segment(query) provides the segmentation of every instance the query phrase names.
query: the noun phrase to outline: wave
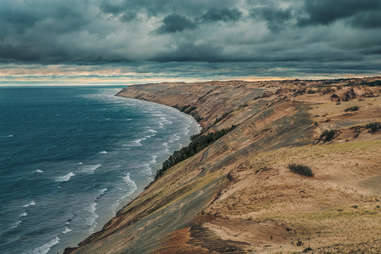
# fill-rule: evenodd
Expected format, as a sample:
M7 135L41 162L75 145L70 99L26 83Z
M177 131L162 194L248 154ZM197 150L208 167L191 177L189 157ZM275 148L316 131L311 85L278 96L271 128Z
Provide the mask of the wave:
M108 188L104 188L99 191L99 195L96 197L95 201L98 201L101 197L105 195L105 194L108 190Z
M66 234L72 231L72 229L70 229L70 228L66 226L62 232L64 234Z
M152 164L156 164L157 162L157 157L159 156L155 155L152 155L151 165Z
M161 116L160 119L159 125L161 129L162 128L166 125L169 125L174 123L166 118L167 117Z
M44 171L40 169L36 169L35 172L36 173L40 174L44 173Z
M143 163L143 171L144 175L150 176L152 175L152 171L151 167L149 163L145 163L144 165Z
M98 152L101 154L107 154L108 152L104 150L105 151Z
M153 129L148 129L147 132L150 132L155 134L159 132Z
M98 198L98 199L105 194L108 190L108 188L105 188L100 190L100 194Z
M93 165L87 165L83 167L82 167L80 171L84 173L94 173L98 168L102 166L101 164L97 164Z
M104 188L99 191L99 195L98 195L93 203L87 209L87 211L92 215L86 219L86 222L88 226L90 226L89 232L92 233L94 232L97 225L97 224L96 220L100 217L99 216L96 212L98 203L97 202L108 190L108 188Z
M145 132L151 133L149 135L145 136L145 139L150 138L156 136L158 132L156 130L152 129L149 129Z
M63 176L61 176L56 178L56 182L66 182L70 180L74 175L75 177L75 173L71 172Z
M87 210L92 215L86 219L88 227L89 225L90 227L89 231L90 233L94 232L97 225L96 221L98 218L99 217L97 213L96 212L97 202L93 202Z
M25 217L29 214L26 212L24 212L20 214L19 217Z
M188 135L190 131L190 127L186 127L188 128L185 128L184 134L187 135Z
M11 225L10 229L12 230L17 228L22 222L22 220L19 220L17 221Z
M136 183L131 179L130 174L131 173L127 173L127 175L123 177L124 182L127 184L128 190L115 204L114 206L113 204L113 209L116 213L117 211L117 210L121 208L120 206L124 200L134 193L137 189L138 189ZM119 190L124 191L124 189L123 188L119 188Z
M135 140L130 142L131 143L125 146L130 146L135 147L142 146L142 143L140 143L146 139L144 138L140 138Z
M29 252L27 253L34 254L47 254L53 246L57 245L60 241L60 238L56 236L56 237L45 244L35 249L31 252Z
M23 206L25 208L32 206L35 206L36 205L35 201L31 200L33 201L31 201Z
M176 134L175 134L171 136L169 140L170 143L173 143L179 140L180 140L180 136Z
M11 138L15 136L13 134L9 134L11 135L0 136L0 138Z
M131 195L132 194L137 190L137 186L135 182L130 178L130 173L127 173L127 174L123 179L128 186L130 190L129 191L126 195L127 196Z
M169 153L168 143L166 142L164 142L163 145L165 148L166 153Z

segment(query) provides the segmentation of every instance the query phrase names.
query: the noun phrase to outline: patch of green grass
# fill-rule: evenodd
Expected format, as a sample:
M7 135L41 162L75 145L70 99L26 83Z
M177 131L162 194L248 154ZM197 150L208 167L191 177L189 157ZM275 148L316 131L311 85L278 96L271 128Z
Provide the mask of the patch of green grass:
M303 165L295 164L291 164L288 166L291 171L298 174L309 177L313 177L314 175L310 167Z

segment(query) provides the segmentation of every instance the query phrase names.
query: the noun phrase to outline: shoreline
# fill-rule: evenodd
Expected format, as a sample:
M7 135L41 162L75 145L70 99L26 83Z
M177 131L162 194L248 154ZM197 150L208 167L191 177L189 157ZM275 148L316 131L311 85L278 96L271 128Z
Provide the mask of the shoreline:
M372 242L370 237L375 234L372 219L362 223L364 230L348 238L350 232L354 232L354 224L349 225L341 222L340 210L350 212L354 203L357 209L366 209L379 216L380 199L374 198L376 194L369 190L364 198L365 193L361 186L355 185L368 177L377 177L378 155L381 149L381 132L369 133L364 123L381 121L381 100L381 77L371 78L309 81L303 80L252 82L241 81L190 83L166 83L132 86L122 90L118 96L148 101L170 106L197 117L197 122L203 127L202 134L212 133L236 126L234 130L221 137L201 151L173 166L122 209L98 232L90 236L76 248L66 249L65 253L117 253L123 250L129 253L208 253L212 251L219 253L229 250L234 253L265 252L272 245L271 251L303 251L305 247L295 244L309 240L308 246L319 253L337 248L350 249L368 245L381 249L378 240ZM329 224L320 225L325 229L335 222L335 237L325 235L323 247L320 233L315 231L313 218L302 213L307 209L311 214L322 214L332 210L339 214ZM352 168L352 176L344 175L348 168L336 163L349 160L358 152L356 146L367 150L367 155L361 158L368 162L367 175L358 167ZM290 162L290 157L294 162L305 163L312 167L314 175L311 179L298 176L286 169ZM331 167L324 164L326 160L316 159L314 153L341 158L331 162L336 164ZM330 127L336 134L328 141L322 141L323 134ZM330 195L326 195L327 178L340 189L330 189ZM347 109L354 104L360 108L359 112L347 113ZM351 220L364 220L360 213ZM338 174L342 177L349 181L336 181ZM357 188L355 192L350 192L349 188ZM303 218L303 225L297 224Z
M114 215L109 219L105 223L100 230L94 232L89 235L84 239L83 238L75 242L79 242L77 247L68 247L63 250L63 254L70 253L77 248L83 243L85 242L94 235L98 232L103 230L110 221L119 215L119 214L125 207L134 202L135 199L152 184L156 181L155 178L149 182L138 191L139 189L135 192L131 194L131 196L127 198L127 202L116 210ZM193 131L189 129L190 133L196 133L191 135L187 141L182 144L179 144L180 148L178 150L184 147L187 147L191 141L191 137L198 134L202 133L202 128L197 120L191 115L183 112L177 108L161 104L146 100L130 98L127 98L119 95L119 93L123 91L124 88L113 96L124 99L136 100L152 104L156 104L162 107L166 107L169 109L174 110L181 114L185 116L195 123L197 122L196 127ZM163 162L170 157L173 153L168 155L168 156ZM156 172L160 170L162 166L156 169Z

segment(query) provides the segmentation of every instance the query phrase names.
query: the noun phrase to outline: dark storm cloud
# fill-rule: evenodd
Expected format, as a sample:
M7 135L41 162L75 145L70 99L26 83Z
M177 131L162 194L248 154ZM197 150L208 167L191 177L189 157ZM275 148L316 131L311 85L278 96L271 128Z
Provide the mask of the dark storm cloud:
M377 0L334 0L336 1L328 0L305 0L305 10L307 14L307 17L302 18L298 21L302 25L320 24L327 25L340 19L341 19L353 16L357 14L361 14L377 9L381 8L381 1Z
M222 48L213 45L207 44L196 45L191 43L184 43L179 45L178 45L177 49L173 51L168 54L159 55L155 60L164 62L171 61L204 61L208 62L219 61L221 57L222 52Z
M355 15L351 20L350 23L353 27L364 28L381 28L381 8L377 9L379 10L373 10Z
M192 21L185 16L174 14L170 14L172 15L169 15L164 18L162 26L159 27L158 32L161 33L172 33L179 32L183 31L187 29L194 29L198 26Z
M208 22L225 21L223 22L235 21L239 20L241 18L242 14L238 9L232 9L224 8L222 9L211 9L206 12L201 18L201 21L204 22Z
M292 10L290 9L282 9L274 7L260 7L252 10L251 11L251 16L257 19L261 20L261 19L266 21L268 25L268 26L271 30L276 31L280 29L293 17Z
M38 0L28 1L0 0L0 62L15 62L19 61L47 63L73 62L88 63L152 61L199 61L212 62L235 61L254 61L262 64L299 62L305 65L314 65L318 62L332 63L357 61L361 66L379 61L381 40L381 1L377 0L210 0L67 0Z

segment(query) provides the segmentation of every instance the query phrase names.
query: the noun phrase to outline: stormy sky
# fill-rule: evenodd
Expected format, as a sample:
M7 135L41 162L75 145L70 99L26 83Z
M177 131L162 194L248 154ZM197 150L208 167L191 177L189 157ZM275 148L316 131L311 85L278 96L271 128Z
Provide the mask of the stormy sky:
M208 70L236 68L239 62L245 72L273 69L280 69L324 73L334 70L338 73L345 72L367 73L380 71L381 63L381 0L375 0L129 0L0 0L0 68L10 73L16 64L24 66L36 65L103 65L119 63L124 66L130 66L122 73L128 73L137 62L152 68L152 63L160 64L169 72L173 66L169 63L175 62L189 67L191 62L196 62L202 67L204 62L215 65Z

